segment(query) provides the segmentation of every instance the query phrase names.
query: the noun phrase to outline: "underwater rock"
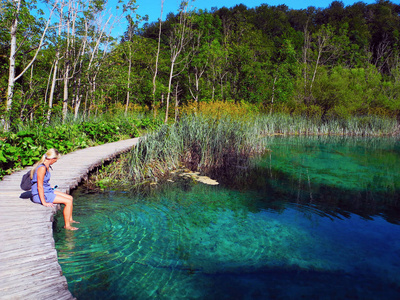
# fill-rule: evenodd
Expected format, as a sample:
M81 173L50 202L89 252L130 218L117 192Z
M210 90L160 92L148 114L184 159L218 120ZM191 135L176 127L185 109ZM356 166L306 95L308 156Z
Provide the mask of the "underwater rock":
M199 172L189 172L187 173L183 173L178 176L180 176L190 178L199 182L210 185L218 185L219 183L217 181L210 178L206 176L203 176L199 175Z

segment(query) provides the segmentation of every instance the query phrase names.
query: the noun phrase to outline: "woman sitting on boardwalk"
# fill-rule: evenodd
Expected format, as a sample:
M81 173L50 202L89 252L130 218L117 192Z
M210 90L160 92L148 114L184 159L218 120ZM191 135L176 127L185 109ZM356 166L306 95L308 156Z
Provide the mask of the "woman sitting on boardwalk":
M32 194L32 198L33 202L41 204L47 207L53 207L53 203L58 204L64 204L65 206L63 212L65 224L64 228L70 230L76 230L79 229L70 225L73 223L80 223L73 220L72 216L73 208L73 197L65 193L59 191L55 191L50 185L50 174L49 170L50 166L56 162L61 156L56 149L49 149L39 162L37 162L33 167L31 171Z

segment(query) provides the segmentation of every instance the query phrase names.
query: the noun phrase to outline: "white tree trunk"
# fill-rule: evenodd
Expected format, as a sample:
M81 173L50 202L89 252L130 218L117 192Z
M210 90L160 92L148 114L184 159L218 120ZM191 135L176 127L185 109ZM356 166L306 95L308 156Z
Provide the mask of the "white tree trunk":
M178 85L177 83L175 90L175 122L177 122L179 114L179 107L178 92Z
M15 10L14 15L14 19L10 28L10 41L9 76L7 94L6 110L7 114L6 119L4 123L4 129L8 132L10 125L10 116L8 115L11 109L13 100L14 88L15 82L29 69L36 59L39 52L43 44L43 41L50 23L52 15L57 4L57 0L56 0L50 13L44 30L41 37L40 42L37 48L34 56L22 72L17 76L15 74L16 56L17 46L16 48L17 38L18 21L21 5L21 0L14 0L13 3Z
M81 78L81 74L79 74L78 84L76 98L74 115L74 119L76 120L78 116L80 106L82 99ZM80 59L79 66L79 70L82 72L83 61L87 42L88 38L87 33L88 35L87 24L85 21L85 35L81 49ZM86 99L87 97L88 93L86 91ZM85 112L86 110L86 101L85 103Z
M56 51L54 67L53 76L50 92L49 99L49 107L48 111L47 116L48 121L50 121L53 104L54 95L57 78L58 69L60 58L60 49L58 44L57 47L56 45L57 49ZM62 32L63 18L63 9L65 4L66 3L62 2L59 9L60 14L59 18L58 33L58 37L60 37Z
M169 79L168 86L168 90L166 102L166 109L164 123L166 123L168 122L169 104L170 99L171 89L173 74L174 70L175 60L172 60L171 62L171 66Z
M7 103L6 110L8 111L10 110L12 105L13 91L15 80L15 62L17 37L18 19L19 12L20 10L21 0L17 0L14 5L16 9L15 16L10 29L10 33L11 39L10 44L11 50L10 48L9 67L9 77L7 95Z
M189 2L182 2L181 5L179 24L173 31L170 37L170 41L171 57L170 59L171 63L169 79L168 87L168 91L166 103L166 110L164 123L167 123L168 119L169 107L169 103L171 91L172 81L173 77L178 75L187 67L186 63L188 59L188 55L183 58L179 61L177 61L178 56L179 57L186 46L192 39L192 34L188 25L189 17L187 11ZM184 63L180 71L174 74L174 67L180 63Z
M17 37L18 19L19 12L20 10L21 0L16 0L14 6L16 10L15 16L10 29L10 34L11 38L10 43L11 50L10 48L9 67L9 76L7 94L7 98L6 109L7 115L4 121L4 130L7 131L9 130L11 123L9 113L11 109L12 105L13 96L15 79L15 62Z
M127 91L126 98L125 115L127 114L129 106L130 96L130 81L131 77L132 59L132 53L131 44L129 44L129 59L128 74ZM131 43L131 41L128 42Z
M80 106L82 98L81 91L81 80L79 77L77 87L77 92L75 98L74 116L75 121L76 120L78 116Z
M64 82L63 105L63 121L65 120L68 112L68 103L69 93L68 89L69 85L69 79L70 81L69 75L71 68L71 61L70 49L73 45L75 36L75 23L77 15L77 9L73 8L73 0L68 0L68 17L66 22L67 38L67 46L65 52L65 59ZM71 21L72 23L72 29L71 26Z
M68 85L69 81L68 77L69 73L69 67L67 64L66 69L64 72L64 81L63 100L63 111L62 109L63 121L64 121L67 115L68 111L68 96L69 98L68 89Z
M157 51L156 59L155 68L153 79L153 89L152 93L153 97L153 101L152 105L154 117L156 117L155 101L156 83L156 79L158 71L158 63L160 50L161 38L162 18L163 10L164 0L161 0L161 10L159 24L158 44Z
M52 81L51 86L48 105L48 110L47 117L48 121L50 121L52 108L53 106L53 102L55 87L57 79L58 66L59 60L57 57L54 65Z

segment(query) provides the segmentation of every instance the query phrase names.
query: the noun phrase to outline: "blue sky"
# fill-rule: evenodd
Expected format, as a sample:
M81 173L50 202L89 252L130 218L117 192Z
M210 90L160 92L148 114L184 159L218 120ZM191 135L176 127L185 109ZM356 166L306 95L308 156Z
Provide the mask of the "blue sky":
M276 6L281 4L285 4L291 9L303 9L312 6L319 8L327 8L334 0L256 0L197 0L193 1L190 1L190 9L201 9L210 11L212 7L217 7L217 9L224 7L230 8L242 3L249 8L254 8L263 4L267 4L271 6ZM149 22L157 21L160 16L161 8L161 0L136 0L136 3L139 7L136 13L141 16L148 15L149 17ZM164 21L167 15L167 14L171 12L175 14L177 13L181 0L164 0L163 19ZM122 18L117 25L115 23L111 34L115 37L120 36L124 33L127 27L127 22L125 18ZM374 0L342 0L345 6L351 5L360 1L368 4L377 2ZM108 0L112 15L119 15L120 12L116 12L114 8L116 4L116 0ZM43 3L38 6L44 8ZM49 10L44 9L46 13Z
M238 4L243 4L250 8L254 8L263 4L267 4L271 6L276 6L281 4L285 4L291 9L303 9L312 6L323 8L327 7L334 1L332 0L270 0L267 1L263 0L198 0L190 2L191 9L201 9L210 11L212 7L222 8L223 7L231 8ZM149 22L157 21L160 16L161 8L161 0L137 0L136 4L139 6L137 12L140 16L149 15ZM164 21L167 15L167 14L171 12L175 14L178 12L179 5L181 1L179 0L164 0L163 19ZM115 25L112 33L115 37L123 34L127 27L126 19L122 19L119 23ZM361 1L343 0L345 7ZM363 2L368 4L375 3L375 0L364 0Z
M243 4L250 8L254 8L263 4L267 4L271 6L276 6L281 4L285 4L291 9L302 9L311 6L326 8L334 1L332 0L267 0L197 0L195 1L190 1L191 9L201 9L210 11L213 6L219 8L224 7L231 8L238 4ZM139 7L137 12L140 16L149 15L149 22L156 22L160 16L161 10L161 0L136 0L136 3ZM171 12L175 14L178 12L180 0L164 0L163 21L167 15L167 14ZM112 33L115 37L123 34L127 26L126 20L122 19L119 23L115 25ZM360 1L342 0L345 6L351 5ZM360 0L366 4L375 3L375 0Z
M249 8L253 8L261 5L262 4L267 4L271 6L276 6L281 4L285 4L291 9L300 9L312 6L324 8L328 7L333 1L331 0L321 0L317 1L313 0L257 0L198 0L191 2L191 6L197 9L203 9L211 10L212 6L218 8L225 7L230 8L241 3L245 5ZM137 4L139 8L137 12L140 15L149 15L149 22L156 21L160 16L161 4L161 0L137 0ZM166 15L170 12L176 13L179 7L181 1L177 0L164 0L163 20L165 20ZM343 0L344 5L347 6L360 1ZM361 1L361 2L368 3L374 3L374 0Z

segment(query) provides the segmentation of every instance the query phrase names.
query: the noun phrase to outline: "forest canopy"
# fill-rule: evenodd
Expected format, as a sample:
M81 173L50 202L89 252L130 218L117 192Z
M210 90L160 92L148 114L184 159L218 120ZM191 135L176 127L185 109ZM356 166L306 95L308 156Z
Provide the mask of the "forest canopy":
M34 1L2 0L0 10L0 68L1 94L0 117L4 130L11 130L19 123L28 121L45 122L54 117L60 118L86 116L119 109L127 111L141 108L154 111L167 111L165 122L172 102L175 111L189 102L229 101L250 103L269 112L280 111L322 118L344 118L369 114L400 118L400 70L400 4L380 0L373 4L359 2L346 6L340 1L334 1L326 8L289 9L286 5L272 6L265 4L252 8L241 4L230 8L224 7L210 11L197 9L191 10L188 2L182 2L177 14L169 13L164 21L150 23L136 14L135 0L119 4L122 9L121 16L108 16L105 1L47 0L48 13L42 14L35 6ZM125 34L118 38L111 36L111 26L123 18L129 21Z

